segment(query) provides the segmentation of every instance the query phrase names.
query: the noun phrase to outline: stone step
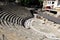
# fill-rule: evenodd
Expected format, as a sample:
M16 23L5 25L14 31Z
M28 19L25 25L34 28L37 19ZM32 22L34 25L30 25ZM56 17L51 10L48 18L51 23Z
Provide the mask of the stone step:
M12 25L14 24L3 20L0 20L0 25L5 29L9 29L13 28L14 29L15 28L17 30L19 28L17 24Z
M17 16L16 15L11 13L12 14L7 13L3 11L4 12L0 12L1 16L0 14L0 20L1 18L0 23L4 28L4 25L7 29L7 27L10 28L12 27L19 28L17 27L18 25L17 24L21 25L21 22L22 18ZM16 25L17 25L17 26L16 26Z
M2 13L4 14L0 15L0 18L4 19L6 15L7 17L8 13Z
M1 18L0 20L1 24L3 27L6 26L3 20Z

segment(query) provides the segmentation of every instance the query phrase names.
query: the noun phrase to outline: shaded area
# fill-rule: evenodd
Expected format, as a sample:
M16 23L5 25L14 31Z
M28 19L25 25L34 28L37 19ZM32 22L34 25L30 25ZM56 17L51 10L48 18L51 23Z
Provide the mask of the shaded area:
M55 23L60 24L60 19L58 18L56 18L45 13L45 14L42 12L40 12L39 15L42 16L47 19L54 22Z

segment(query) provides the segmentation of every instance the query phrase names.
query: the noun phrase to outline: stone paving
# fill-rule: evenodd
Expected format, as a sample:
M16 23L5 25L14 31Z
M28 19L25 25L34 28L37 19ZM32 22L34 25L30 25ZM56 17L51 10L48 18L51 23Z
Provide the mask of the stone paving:
M60 28L59 30L60 24L56 24L53 22L49 21L46 19L42 17L37 17L39 18L32 18L28 20L25 22L26 28L30 27L31 28L37 32L42 34L43 35L47 36L46 37L51 39L52 40L60 40L60 33L59 35L60 32ZM27 24L27 25L26 26L26 24Z

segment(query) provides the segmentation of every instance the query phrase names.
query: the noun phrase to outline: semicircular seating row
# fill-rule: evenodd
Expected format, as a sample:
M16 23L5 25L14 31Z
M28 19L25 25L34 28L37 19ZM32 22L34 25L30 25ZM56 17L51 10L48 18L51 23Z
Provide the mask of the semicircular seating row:
M18 24L19 25L23 26L26 19L27 20L28 18L24 19L14 14L11 13L7 13L3 11L0 11L0 25L2 25L2 26L10 26L11 23L12 25ZM30 18L30 17L29 17Z

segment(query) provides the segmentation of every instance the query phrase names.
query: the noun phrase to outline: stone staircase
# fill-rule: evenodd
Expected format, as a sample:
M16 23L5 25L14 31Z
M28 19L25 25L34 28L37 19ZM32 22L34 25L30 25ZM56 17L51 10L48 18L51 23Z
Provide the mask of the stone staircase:
M43 35L40 35L39 33L36 33L36 32L35 33L33 29L26 29L26 28L24 28L24 26L22 25L26 19L27 20L28 18L31 18L32 15L26 9L23 8L19 8L18 6L17 8L15 7L15 8L12 7L11 9L10 6L8 7L7 6L2 7L2 11L0 11L0 40L38 40L39 39L40 40L40 39L43 39ZM17 9L18 7L19 9ZM19 10L21 10L20 12ZM22 9L23 9L23 10ZM37 37L37 38L36 38Z
M22 19L22 18L19 17L14 14L9 14L4 11L0 11L0 40L37 40L44 39L46 37L44 35L40 35L40 34L36 32L35 33L33 29L26 29L21 25L22 21L21 23Z

